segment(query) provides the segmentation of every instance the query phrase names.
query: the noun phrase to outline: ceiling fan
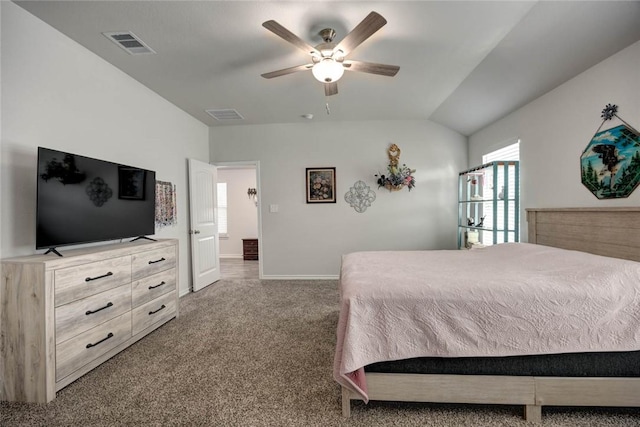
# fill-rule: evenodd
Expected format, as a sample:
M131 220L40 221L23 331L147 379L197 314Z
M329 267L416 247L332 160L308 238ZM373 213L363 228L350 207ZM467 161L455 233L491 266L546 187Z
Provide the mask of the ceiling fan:
M285 75L300 71L311 70L315 78L324 84L326 96L338 94L337 82L342 76L345 70L355 71L394 77L399 70L398 66L350 60L346 58L353 50L387 23L383 17L376 12L372 12L337 44L333 42L336 32L330 28L323 29L319 34L322 38L323 42L314 47L310 45L278 23L272 19L261 24L267 29L307 53L311 55L311 63L292 67L262 74L261 76L268 79Z

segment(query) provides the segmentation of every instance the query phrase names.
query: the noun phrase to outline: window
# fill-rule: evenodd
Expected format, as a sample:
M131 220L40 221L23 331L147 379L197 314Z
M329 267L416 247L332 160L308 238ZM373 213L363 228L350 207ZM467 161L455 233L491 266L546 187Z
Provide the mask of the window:
M217 199L218 221L218 229L219 237L228 237L228 224L227 219L228 215L227 192L227 183L223 183L219 182L217 185Z
M520 148L519 150L520 139L517 142L483 155L482 160L483 164L495 161L503 161L514 160L519 161ZM511 231L516 228L515 219L515 210L513 204L509 204L507 215L508 227ZM494 213L492 204L485 204L483 214L486 215L485 224L492 224ZM482 231L481 241L486 245L492 245L491 232ZM508 181L508 186L511 190L515 188L515 177L512 173ZM504 181L504 171L502 167L498 167L498 182ZM515 234L508 231L506 241L511 242L515 242ZM494 181L492 176L487 176L485 182L489 183ZM505 200L512 198L514 193L508 195L504 195ZM498 241L504 241L502 236L498 236Z

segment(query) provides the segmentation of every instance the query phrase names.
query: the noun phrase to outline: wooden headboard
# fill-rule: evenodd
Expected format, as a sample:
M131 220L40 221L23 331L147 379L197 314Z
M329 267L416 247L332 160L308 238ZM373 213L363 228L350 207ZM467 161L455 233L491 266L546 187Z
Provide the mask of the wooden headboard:
M632 207L612 207L606 208L599 207L595 208L534 208L526 209L528 225L528 242L566 249L577 250L611 257L640 261L640 208Z

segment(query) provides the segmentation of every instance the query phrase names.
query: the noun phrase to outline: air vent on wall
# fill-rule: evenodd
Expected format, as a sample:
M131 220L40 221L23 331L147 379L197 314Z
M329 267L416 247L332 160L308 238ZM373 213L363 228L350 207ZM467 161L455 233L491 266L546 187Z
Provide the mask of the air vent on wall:
M123 31L119 32L103 32L103 34L117 45L132 55L145 54L155 54L156 52L147 45L130 31Z
M234 109L208 109L210 110L205 110L207 113L217 120L238 120L245 119Z

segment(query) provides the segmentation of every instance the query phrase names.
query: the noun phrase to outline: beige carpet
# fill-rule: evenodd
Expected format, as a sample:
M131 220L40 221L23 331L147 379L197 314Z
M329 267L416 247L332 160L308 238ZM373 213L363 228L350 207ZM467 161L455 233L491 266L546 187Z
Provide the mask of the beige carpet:
M55 400L45 405L0 402L0 426L83 426L138 425L161 426L179 425L194 426L515 426L531 425L522 420L520 407L501 406L373 403L368 405L354 404L351 418L347 420L341 417L339 388L332 379L332 369L338 298L335 281L283 281L225 280L181 299L180 316L61 391ZM640 409L544 408L542 426L640 426Z

